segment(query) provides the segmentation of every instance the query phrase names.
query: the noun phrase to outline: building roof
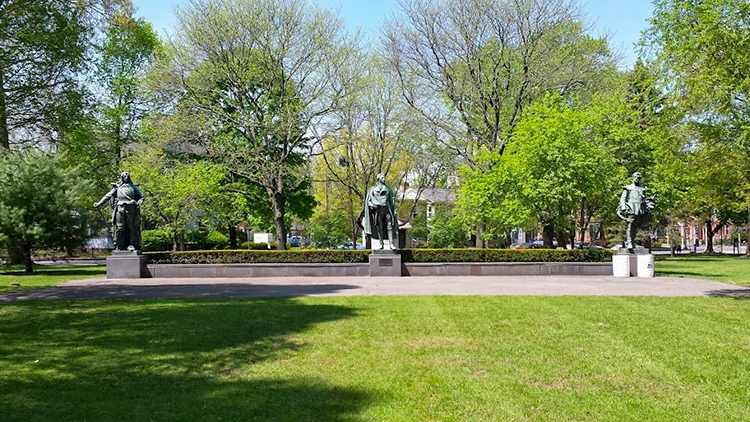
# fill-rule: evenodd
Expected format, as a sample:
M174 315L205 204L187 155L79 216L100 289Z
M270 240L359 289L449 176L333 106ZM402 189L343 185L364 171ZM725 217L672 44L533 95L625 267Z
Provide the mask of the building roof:
M444 204L452 204L456 202L456 197L453 189L441 188L423 188L419 197L419 202L425 202L429 204L433 204L437 203ZM403 193L403 198L409 200L415 200L419 189L409 188Z

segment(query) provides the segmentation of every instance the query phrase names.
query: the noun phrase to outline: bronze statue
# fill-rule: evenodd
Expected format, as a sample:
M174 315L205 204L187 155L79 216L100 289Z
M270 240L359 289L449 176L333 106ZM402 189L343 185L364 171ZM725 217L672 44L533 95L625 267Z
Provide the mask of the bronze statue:
M141 230L140 207L143 202L143 195L137 186L132 181L128 172L123 172L119 182L112 184L112 189L101 200L94 204L94 208L98 208L108 201L110 205L111 217L111 221L115 232L114 244L116 250L125 250L132 251L141 249Z
M380 249L383 249L384 243L384 239L387 237L389 241L389 249L394 250L394 239L397 239L398 223L394 200L394 194L391 188L385 184L385 175L381 173L377 175L377 184L369 189L365 200L363 224L365 234L378 239L380 243Z
M627 222L626 236L626 245L627 249L632 253L635 246L634 242L638 229L648 227L651 220L650 214L654 207L654 198L646 196L646 187L641 185L642 175L639 171L632 174L633 180L631 184L624 186L617 211L618 216Z

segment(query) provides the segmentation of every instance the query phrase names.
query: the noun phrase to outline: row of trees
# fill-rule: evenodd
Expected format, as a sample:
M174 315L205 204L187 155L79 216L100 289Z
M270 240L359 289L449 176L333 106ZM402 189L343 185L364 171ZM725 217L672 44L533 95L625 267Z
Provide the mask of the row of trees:
M384 25L379 42L366 46L359 35L348 33L338 15L303 0L195 0L178 12L178 26L163 45L146 22L131 18L132 6L124 1L78 3L13 1L1 3L0 142L6 149L29 145L60 153L69 164L83 163L76 175L104 186L126 168L148 197L142 213L149 225L172 233L174 249L184 248L186 224L200 216L214 226L227 228L231 246L236 247L238 224L273 229L278 239L285 239L291 220L312 221L313 231L346 233L355 245L362 198L377 173L386 173L389 185L401 190L446 186L448 178L459 175L458 206L441 227L461 227L477 236L477 245L506 236L513 227L541 229L548 247L553 239L580 236L590 222L612 223L619 189L635 169L646 173L648 186L657 194L660 225L697 215L713 232L728 222L743 223L750 212L748 117L748 5L728 0L699 1L659 0L642 46L648 59L627 72L620 71L606 39L590 36L584 15L574 1L420 0L401 4L401 12ZM399 214L405 222L417 214L415 201L401 201Z

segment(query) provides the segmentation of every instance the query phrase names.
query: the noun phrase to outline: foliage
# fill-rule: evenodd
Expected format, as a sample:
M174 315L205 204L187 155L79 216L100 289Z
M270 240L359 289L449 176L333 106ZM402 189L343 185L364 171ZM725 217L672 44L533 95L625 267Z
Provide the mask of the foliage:
M460 186L458 208L464 220L483 221L501 229L510 226L544 228L545 247L552 247L552 236L558 232L569 232L581 218L581 227L586 227L591 219L610 209L615 209L620 186L627 177L614 152L615 146L629 138L627 121L610 116L620 116L628 111L615 100L595 100L589 105L572 104L558 95L548 95L527 110L504 154L500 156L497 152L485 151L480 155L476 172L467 167L464 172L466 183Z
M750 51L746 47L750 40L750 4L728 0L714 0L698 2L683 0L657 0L655 4L651 26L644 34L642 44L653 52L662 77L661 81L688 115L685 123L692 131L687 146L694 155L692 168L698 173L690 182L692 203L687 208L709 225L709 231L713 231L725 224L728 214L744 211L743 223L750 214L750 104ZM705 252L713 252L710 244ZM717 227L713 226L714 219L719 221Z
M436 207L436 212L427 223L428 227L428 234L427 238L429 247L438 249L441 248L460 248L465 246L468 241L467 228L458 219L454 218L451 211L441 207Z
M284 251L274 250L224 250L220 251L195 251L164 253L145 253L151 263L192 264L265 263L349 263L368 262L369 251L355 250L288 250Z
M38 248L71 248L83 243L87 236L87 222L92 213L91 200L92 185L88 181L80 177L77 169L64 167L64 157L57 154L48 154L35 149L23 150L0 150L0 229L2 245L9 249L18 248L23 249L27 272L32 272L31 251Z
M92 129L92 133L79 139L70 139L63 144L73 161L90 163L87 169L93 179L100 184L116 180L121 168L121 163L129 146L137 141L140 135L140 126L151 106L141 86L147 71L160 48L160 43L151 25L142 19L126 18L110 22L104 32L102 43L98 46L92 80L95 90L94 98L96 103L91 117L95 122Z
M221 251L201 251L145 253L151 263L213 264L228 263L345 263L368 262L369 250L307 250L273 251L223 250ZM611 262L612 251L587 249L565 250L553 250L535 249L527 250L505 249L475 249L401 249L402 262Z
M155 229L157 230L146 230L142 231L142 251L166 251L172 249L173 241L173 234L165 230Z
M186 233L187 250L227 249L229 242L227 236L215 230L194 230Z
M198 116L209 135L202 147L229 172L261 190L263 195L255 198L267 202L272 210L277 239L286 239L286 208L291 194L307 181L303 171L309 147L305 134L335 108L342 91L342 81L338 79L337 68L353 55L353 48L345 37L342 21L329 12L300 0L228 0L219 2L197 1L178 12L179 26L175 41L168 46L166 55L150 78L152 89L158 94L172 97L172 104L180 103L185 112ZM243 194L253 196L257 191L237 189Z
M541 95L550 91L567 94L597 87L599 75L615 70L605 39L591 38L584 30L582 19L573 2L562 0L504 2L500 5L492 2L478 1L446 1L417 1L403 4L403 14L388 22L385 31L385 46L388 56L398 75L407 101L450 147L473 168L476 145L502 155L506 142L510 140L525 108Z
M351 236L350 227L345 216L340 212L333 212L326 214L322 211L313 216L309 223L309 232L312 240L318 248L331 248L336 246Z
M32 1L24 0L0 1L0 38L2 45L0 52L0 147L8 148L12 144L66 141L67 137L73 136L84 117L86 94L79 78L85 67L87 60L86 54L93 43L96 26L103 20L124 16L133 11L129 0L98 0L87 2L72 2L65 0Z
M409 249L401 250L402 262L611 262L612 251L606 250L584 249L565 250L561 249L486 249L467 248L463 249Z
M220 183L225 174L222 168L205 161L183 162L155 140L147 144L141 144L123 163L129 170L133 181L138 184L145 197L142 207L143 218L153 222L161 229L173 234L173 249L185 249L184 233L187 223L195 220L197 211L207 208L214 198L220 191Z

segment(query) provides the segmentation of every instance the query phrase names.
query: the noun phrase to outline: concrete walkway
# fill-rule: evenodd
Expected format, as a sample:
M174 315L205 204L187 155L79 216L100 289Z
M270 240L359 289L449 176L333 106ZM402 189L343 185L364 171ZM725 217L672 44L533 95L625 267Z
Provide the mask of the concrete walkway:
M127 299L182 298L326 296L493 295L529 295L552 296L572 295L621 296L695 296L750 297L750 287L746 287L704 280L665 277L647 278L622 278L587 276L515 276L445 277L322 277L174 279L107 280L103 278L64 282L59 287L34 290L25 290L0 293L0 303L32 299Z

